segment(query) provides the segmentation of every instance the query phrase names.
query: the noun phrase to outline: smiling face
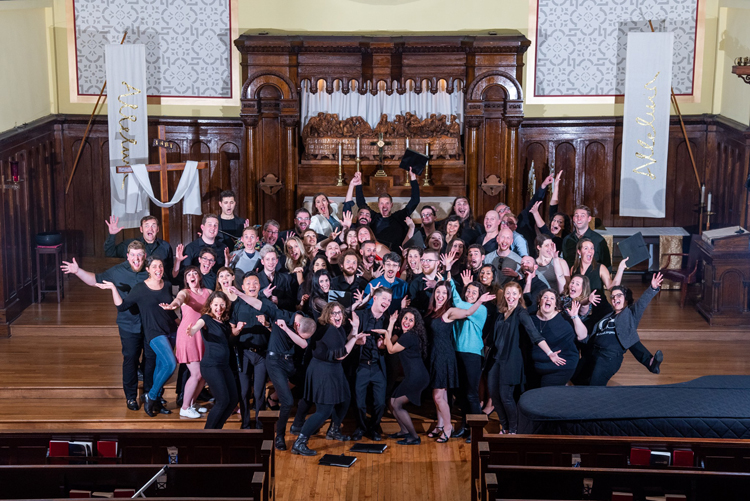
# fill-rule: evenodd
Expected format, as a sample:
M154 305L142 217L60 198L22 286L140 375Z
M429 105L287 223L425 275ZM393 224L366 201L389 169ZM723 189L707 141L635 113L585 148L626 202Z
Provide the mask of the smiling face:
M199 265L201 273L205 275L209 273L216 262L216 260L211 253L206 252L201 254L199 258Z
M480 291L477 287L473 285L466 286L465 294L465 298L466 302L473 304L477 301L480 295Z
M522 257L521 262L521 270L525 272L533 272L535 268L536 263L533 257L527 255L527 256Z
M502 219L501 226L505 227L511 230L512 231L516 231L517 225L516 219L510 214L506 213L503 217Z
M478 276L480 282L487 287L491 287L493 279L493 274L491 266L483 266L480 270Z
M270 245L274 245L278 239L279 231L278 227L272 225L268 225L263 231L263 238L264 242Z
M330 317L330 323L338 328L342 326L343 320L343 313L340 307L336 306L331 310Z
M315 199L314 204L318 212L327 218L330 214L329 209L329 202L327 196L323 195L318 195Z
M303 241L306 247L314 247L317 243L317 236L315 232L311 230L307 230L303 235Z
M231 218L234 216L234 211L236 206L236 202L234 197L225 197L221 199L219 204L222 210L222 214Z
M571 279L569 285L569 289L568 287L570 297L575 298L579 297L583 291L583 279L580 277L575 277Z
M220 320L226 310L226 302L222 298L216 297L211 301L210 308L211 315L215 320Z
M399 269L399 263L390 260L384 263L384 276L387 281L391 282L395 279Z
M127 260L131 267L133 271L137 272L141 271L145 261L146 255L145 250L141 249L131 249L127 254Z
M164 267L162 261L158 259L154 259L151 263L146 270L148 273L150 278L154 280L161 280L163 276L164 272Z
M256 244L258 240L256 232L252 229L246 229L242 235L242 241L244 248L247 252L253 252Z
M313 265L313 269L312 271L314 272L327 269L327 264L325 259L319 257L314 260Z
M461 198L457 198L455 202L454 207L455 214L459 216L462 220L468 218L470 211L470 207L467 199L462 197Z
M352 276L356 274L358 265L358 261L356 257L357 256L347 255L344 260L342 267L344 274L348 276Z
M437 232L433 232L429 237L428 242L428 247L431 249L439 252L442 248L443 244L443 238L441 233Z
M371 235L369 229L366 227L360 227L357 231L357 239L359 243L366 241L371 239Z
M159 225L156 219L149 219L144 221L140 226L140 230L142 234L145 241L150 244L154 243L156 239L159 229Z
M327 260L331 263L337 263L338 257L341 253L340 245L336 242L331 242L326 245L325 253Z
M288 240L286 243L286 247L287 251L293 260L296 261L300 259L302 255L302 251L296 240Z
M321 291L326 294L330 291L330 279L328 275L321 275L318 281Z
M507 204L499 203L495 208L495 210L499 215L500 218L502 218L504 214L511 212L510 208Z
M425 252L421 258L420 263L422 268L422 272L426 275L432 274L435 270L437 266L438 262L438 256L433 252Z
M432 210L428 208L423 208L421 212L420 213L423 225L429 225L433 223L434 223L434 215Z
M563 215L556 214L551 221L549 228L553 235L559 236L564 227L565 219Z
M504 297L510 311L517 306L522 293L519 287L516 287L514 283L513 286L506 286L504 293Z
M355 230L348 230L346 234L345 241L346 243L348 248L352 248L356 249L357 246L359 242L358 241L357 231Z
M274 272L278 263L278 257L276 252L268 252L261 260L263 264L265 272L269 274Z
M500 218L497 212L493 210L486 212L483 223L486 233L491 235L497 232L499 227L500 222Z
M626 297L622 290L616 289L612 291L611 297L612 307L615 313L619 313L624 310L627 305L626 301Z
M390 213L392 209L393 203L389 197L380 197L378 200L378 207L382 217L386 217L390 216Z
M591 221L591 217L586 210L582 209L578 209L574 211L573 220L573 224L579 234L582 235L586 232L589 226L589 222Z
M481 266L483 261L483 258L480 250L476 248L470 248L468 252L468 262L471 268L475 270Z
M591 263L595 255L594 246L592 242L583 242L580 249L578 253L581 258L582 262L587 263L587 264Z
M542 297L539 305L539 309L543 315L547 317L551 317L556 311L557 304L556 298L554 293L550 292L545 292Z
M234 274L226 270L224 270L219 273L217 280L218 282L225 291L234 283L234 278L235 278Z
M369 209L367 209L361 208L358 213L357 218L359 224L364 225L368 225L371 221L371 213Z
M409 265L411 269L417 273L421 272L415 270L421 270L420 261L421 257L418 250L414 249L410 249L407 254L407 260Z
M201 227L204 237L206 237L210 240L215 239L218 233L219 229L219 222L217 218L211 217L206 220L206 221Z
M199 272L193 269L185 274L185 282L190 289L197 289L199 282Z
M299 234L303 234L305 230L309 227L310 223L310 214L304 211L297 214L295 218L295 225L299 233Z
M260 283L258 277L250 275L244 278L242 285L242 289L244 293L254 298L257 298L260 290Z
M448 291L445 285L437 286L432 296L435 298L435 307L439 309L444 305L447 300L448 296Z
M376 296L373 300L373 310L375 310L376 314L381 314L387 310L390 306L392 301L392 295L388 293L382 293Z
M457 234L460 226L460 223L457 221L450 221L446 223L445 229L447 236L453 237Z
M365 263L369 266L373 265L375 259L375 255L376 247L374 243L367 243L362 246L360 250L363 258L364 263Z
M401 320L401 327L403 332L407 332L413 328L415 324L415 316L411 313L405 313Z
M463 255L464 249L464 243L461 241L456 240L452 242L451 247L451 251L456 252L456 259L458 259Z
M509 229L507 227L503 227L498 234L497 240L498 246L498 250L504 252L510 249L513 242L513 232Z

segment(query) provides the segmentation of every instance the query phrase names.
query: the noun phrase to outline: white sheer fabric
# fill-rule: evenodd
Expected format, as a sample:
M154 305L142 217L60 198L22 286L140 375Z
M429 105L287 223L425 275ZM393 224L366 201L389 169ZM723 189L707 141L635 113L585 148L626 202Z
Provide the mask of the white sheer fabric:
M383 113L387 114L390 121L394 120L395 115L410 112L423 119L428 118L431 114L446 115L450 120L450 115L456 115L463 127L464 89L456 89L450 94L445 91L445 81L440 80L440 89L434 94L426 90L425 84L421 93L417 95L413 90L414 84L411 80L407 81L407 91L400 95L394 91L391 95L387 95L382 82L378 92L375 96L368 92L363 95L356 91L356 82L352 82L350 91L346 94L342 93L340 82L336 80L333 93L328 94L325 89L325 82L321 80L318 83L318 92L314 94L309 91L309 83L304 80L301 92L301 115L303 127L312 116L320 112L338 114L339 120L361 115L374 129Z

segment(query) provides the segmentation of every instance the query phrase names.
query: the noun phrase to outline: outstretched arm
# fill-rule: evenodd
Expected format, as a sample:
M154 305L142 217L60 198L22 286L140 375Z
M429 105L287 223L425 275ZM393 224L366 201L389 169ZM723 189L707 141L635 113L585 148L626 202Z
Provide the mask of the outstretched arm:
M66 274L73 274L83 281L85 283L90 286L97 286L96 278L95 274L91 272L86 271L80 268L75 258L73 258L71 262L62 261L61 270Z
M405 208L406 216L410 216L419 204L420 200L419 183L415 176L410 167L409 173L410 177L411 195L410 199Z

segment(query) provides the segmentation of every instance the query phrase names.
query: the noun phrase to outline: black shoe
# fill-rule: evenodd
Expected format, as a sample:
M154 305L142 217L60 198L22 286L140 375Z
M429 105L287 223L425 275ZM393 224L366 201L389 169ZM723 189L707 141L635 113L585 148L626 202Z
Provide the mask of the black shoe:
M213 397L209 390L205 387L204 387L199 394L196 400L204 401L208 402L214 399L213 398Z
M294 435L299 435L301 431L302 427L298 427L293 424L290 427L290 433Z
M158 411L159 410L155 410L155 406L156 402L149 397L147 393L145 393L143 399L144 397L144 405L143 407L146 414L150 417L155 417Z
M178 407L182 407L184 399L184 393L181 393L177 396L176 403Z
M382 436L380 432L373 430L368 434L368 437L374 441L380 441L382 440Z
M287 450L284 437L280 435L275 437L275 440L274 445L275 449L281 451L285 451Z
M653 357L652 361L649 368L650 372L656 374L660 374L660 365L663 360L663 354L661 350L657 350Z
M137 400L135 399L131 399L127 400L127 408L132 411L137 411L141 408L140 407Z
M166 406L168 403L169 402L162 397L160 397L159 401L162 406Z
M453 438L459 438L467 436L469 436L470 432L470 430L463 426L458 430L451 434Z
M351 440L354 441L358 441L362 439L364 435L364 433L362 429L361 428L357 428L351 436Z
M326 434L326 440L350 441L351 437L340 432L340 426L331 425L329 429Z
M388 435L388 438L391 439L401 439L405 438L409 436L409 433L407 432L400 432L396 433Z
M296 440L293 446L292 450L292 454L307 456L313 456L317 454L317 451L308 448L307 443L309 438L301 433Z
M408 437L407 435L407 437L401 440L397 441L397 444L402 445L417 445L421 444L421 438L419 437Z

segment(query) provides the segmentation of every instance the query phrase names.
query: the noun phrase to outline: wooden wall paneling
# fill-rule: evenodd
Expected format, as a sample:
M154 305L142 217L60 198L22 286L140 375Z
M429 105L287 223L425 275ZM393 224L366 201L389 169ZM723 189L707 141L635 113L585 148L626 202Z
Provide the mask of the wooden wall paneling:
M596 216L602 219L604 225L611 224L611 212L610 207L612 179L611 158L611 152L602 141L591 140L581 145L581 153L583 164L581 171L581 199L590 201L592 210Z

